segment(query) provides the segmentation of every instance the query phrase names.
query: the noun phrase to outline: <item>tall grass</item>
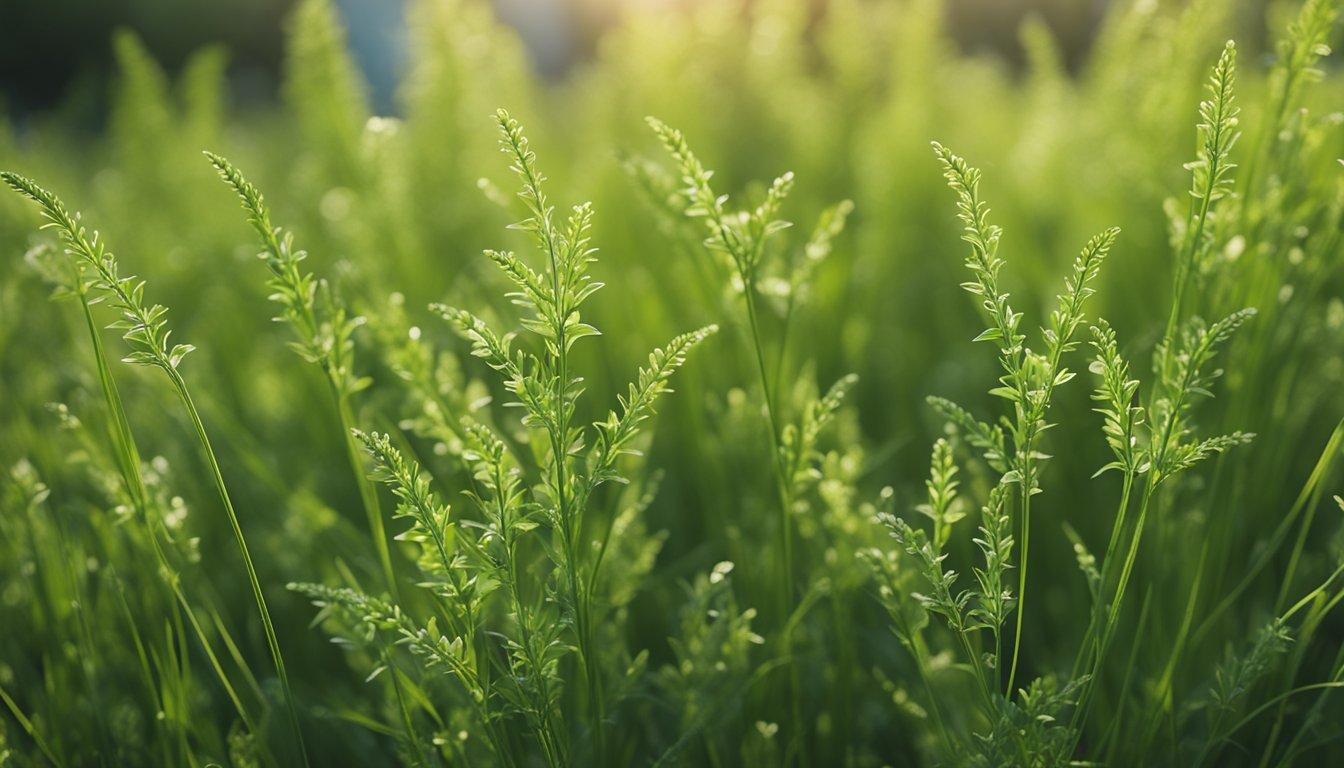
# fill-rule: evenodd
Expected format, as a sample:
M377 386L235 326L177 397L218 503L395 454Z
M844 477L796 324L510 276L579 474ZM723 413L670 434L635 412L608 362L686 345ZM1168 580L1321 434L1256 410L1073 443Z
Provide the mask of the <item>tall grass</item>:
M1088 58L1068 72L1048 27L1024 23L1022 68L955 49L940 0L716 3L629 7L586 62L557 82L530 76L523 46L478 0L414 0L410 57L395 116L375 116L331 2L304 0L291 18L280 108L245 114L229 107L223 54L207 50L170 76L128 31L113 41L119 70L106 136L84 136L55 116L0 126L0 165L13 194L0 204L0 574L0 764L483 765L1289 765L1340 760L1344 576L1338 465L1344 438L1344 277L1340 259L1344 142L1329 46L1337 38L1338 0L1273 3L1267 18L1227 0L1111 4ZM118 243L121 261L46 186L63 190Z

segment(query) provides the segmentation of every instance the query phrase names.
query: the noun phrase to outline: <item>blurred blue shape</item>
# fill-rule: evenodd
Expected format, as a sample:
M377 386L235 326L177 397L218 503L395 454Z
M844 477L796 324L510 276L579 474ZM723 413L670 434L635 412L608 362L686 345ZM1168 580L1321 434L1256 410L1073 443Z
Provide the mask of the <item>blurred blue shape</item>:
M334 0L348 28L348 44L369 85L373 106L378 113L386 114L395 111L395 92L404 72L407 56L406 0ZM562 74L577 56L577 37L574 18L565 0L494 0L495 11L500 21L515 28L527 47L534 67L541 74L554 77Z
M334 0L346 23L348 46L368 82L373 109L378 113L387 114L393 111L395 91L403 73L407 55L405 1L401 0Z
M495 0L494 5L500 20L516 29L529 51L534 68L543 75L554 76L562 74L577 56L575 18L569 3L564 0Z

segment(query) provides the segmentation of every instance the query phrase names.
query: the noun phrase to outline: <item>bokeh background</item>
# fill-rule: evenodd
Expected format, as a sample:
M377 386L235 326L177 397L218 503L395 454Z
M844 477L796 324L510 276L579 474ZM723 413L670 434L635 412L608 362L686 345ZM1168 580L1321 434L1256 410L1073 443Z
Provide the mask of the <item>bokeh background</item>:
M283 49L283 21L295 5L293 0L239 0L227 4L205 0L53 0L44 3L8 2L0 26L0 93L13 116L61 108L72 111L89 125L101 124L113 67L111 32L121 27L135 31L150 52L170 73L179 71L193 51L215 44L228 50L231 93L237 104L271 101L277 96ZM994 54L1020 67L1025 56L1015 31L1029 14L1042 19L1053 33L1069 70L1078 69L1106 12L1108 0L950 0L945 5L946 29L966 52ZM685 5L684 0L492 0L497 18L519 31L527 43L532 66L549 78L563 78L567 72L592 58L602 35L634 8ZM394 89L407 63L405 0L340 0L336 3L348 26L351 51L370 84L379 112L395 112ZM1239 4L1238 40L1255 49L1264 43L1266 0L1247 0ZM819 17L826 3L811 0Z

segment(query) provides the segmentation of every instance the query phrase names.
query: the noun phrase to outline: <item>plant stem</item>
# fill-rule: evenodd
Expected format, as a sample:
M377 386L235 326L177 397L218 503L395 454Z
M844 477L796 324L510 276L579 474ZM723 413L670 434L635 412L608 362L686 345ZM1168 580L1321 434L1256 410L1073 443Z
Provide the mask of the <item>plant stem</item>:
M163 578L181 609L185 614L215 673L247 729L255 735L260 735L258 724L245 707L225 672L211 643L181 587L177 572L170 564L159 537L163 523L151 510L141 468L141 458L114 378L112 374L99 328L93 316L84 282L77 277L77 292L92 344L101 387L112 422L112 433L123 481L132 504L146 528L146 534Z
M248 579L281 685L292 730L304 766L309 764L296 705L272 620L239 520L227 491L217 459L211 447L207 432L198 411L180 374L175 368L166 368L195 431L212 476L217 491L224 506L245 567Z
M763 395L770 434L772 461L780 505L780 530L783 562L781 584L781 599L782 615L787 618L794 600L792 537L792 528L789 510L790 498L788 483L779 450L780 432L773 391L770 382L764 355L764 345L754 295L756 290L754 279L751 275L742 275L753 350Z
M1107 618L1103 626L1095 669L1098 673L1108 646L1112 639L1116 623L1123 605L1123 600L1136 558L1147 516L1156 484L1151 479L1145 487L1141 500L1134 533L1120 575L1114 599L1109 607Z
M1021 643L1021 635L1025 603L1027 570L1029 553L1030 505L1031 489L1025 484L1029 481L1023 478L1021 527L1022 547L1021 564L1019 568L1019 588L1014 635L1014 646L1005 698L1011 698L1014 687Z
M781 614L786 619L781 640L784 654L787 658L792 652L792 625L787 620L794 602L794 573L792 523L790 509L792 505L791 482L787 476L780 447L781 434L776 411L775 391L771 386L765 358L763 340L755 298L756 289L754 275L749 272L741 273L753 348L771 436L770 447L779 503L779 518L782 553L780 588ZM800 746L804 741L802 732L803 724L800 683L797 664L789 664L789 696L792 721L791 748L796 747L802 750L804 766L809 763L806 753Z
M1071 728L1074 734L1073 742L1062 757L1067 759L1072 753L1081 737L1081 728L1085 726L1093 692L1099 681L1101 646L1097 633L1102 631L1102 618L1107 608L1105 597L1112 565L1124 527L1135 475L1133 471L1125 471L1121 497L1100 574L1098 589L1098 598L1075 661L1071 678L1077 680L1090 654L1093 659L1093 667L1088 680L1083 687L1073 713Z
M349 396L342 392L333 377L328 376L333 395L336 401L348 459L365 509L369 527L374 539L384 578L393 601L400 602L399 591L377 490L373 481L366 477L354 432L356 425Z
M1143 752L1147 754L1147 749L1157 734L1162 716L1171 714L1173 707L1172 686L1177 666L1187 647L1187 643L1196 607L1198 603L1210 545L1206 539L1201 548L1201 553L1179 630L1156 690L1154 698L1158 704L1153 709L1143 740Z
M540 716L540 721L534 715L528 718L551 768L556 768L564 764L555 747L552 734L555 730L550 711L549 695L545 689L545 676L540 674L541 664L535 655L529 615L522 597L519 577L516 528L510 519L504 497L505 479L502 467L496 463L494 470L495 499L498 518L498 525L505 552L505 571L510 601L518 627L521 647L531 668L536 676L538 686L542 686L540 707L534 700L532 706ZM516 677L516 663L510 653L510 665ZM512 763L512 755L506 759Z
M57 757L45 739L30 720L22 711L15 702L4 689L0 686L0 698L23 729L34 741L42 753L51 763L59 768L65 763Z

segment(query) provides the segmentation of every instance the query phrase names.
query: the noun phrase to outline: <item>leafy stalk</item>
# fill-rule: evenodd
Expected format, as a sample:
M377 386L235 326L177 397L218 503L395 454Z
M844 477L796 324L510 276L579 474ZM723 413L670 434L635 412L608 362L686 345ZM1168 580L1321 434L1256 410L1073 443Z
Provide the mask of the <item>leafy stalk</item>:
M289 323L300 340L291 347L304 359L322 369L336 403L348 461L355 476L385 581L395 602L398 594L398 587L377 493L371 481L364 477L353 432L355 424L351 403L352 396L368 385L368 380L357 377L353 371L354 349L351 334L361 320L347 317L341 307L327 307L319 319L318 284L312 273L301 272L300 264L307 254L295 248L291 233L273 225L263 195L227 159L207 151L205 155L224 181L237 193L264 250L258 256L265 261L272 275L267 285L275 292L269 297L281 305L281 316L275 319Z
M702 220L709 233L704 246L731 262L735 287L740 289L745 304L752 351L770 433L773 473L778 504L781 563L779 583L780 617L785 621L781 637L784 656L792 654L793 636L789 617L795 601L794 538L792 508L805 487L803 470L816 458L815 445L820 428L830 420L858 378L851 374L838 380L824 397L808 403L798 424L785 424L778 392L784 363L789 326L796 303L816 265L830 253L832 240L842 229L854 204L845 200L824 212L803 252L803 261L782 284L787 292L773 375L768 369L759 296L768 279L762 272L762 260L771 238L793 225L780 217L781 208L795 182L791 171L775 178L756 207L732 213L726 209L727 196L716 195L710 184L713 174L699 161L681 132L650 116L646 121L676 162L688 204L683 213L689 218ZM790 754L799 753L807 761L798 667L790 665L790 698L793 722Z
M44 226L53 227L81 268L92 270L91 288L109 301L121 318L110 327L124 331L123 337L133 351L123 361L162 370L167 375L188 416L210 470L213 483L225 510L245 567L246 573L281 685L294 738L303 763L308 763L296 706L273 624L241 525L230 498L203 422L178 367L183 358L196 348L188 344L169 345L170 332L166 322L167 308L158 304L146 305L143 298L145 283L132 276L121 277L115 257L104 245L96 231L89 235L80 223L78 214L72 215L55 195L28 179L13 173L1 172L0 178L18 192L37 203L49 223Z
M945 180L957 196L958 215L963 224L963 239L972 247L966 263L974 278L961 286L979 300L991 323L975 340L995 343L1003 373L991 394L1010 401L1013 417L1005 422L1012 451L1006 453L1002 434L981 425L959 408L952 407L954 418L970 429L974 441L986 452L986 459L1003 471L1000 484L1017 484L1020 510L1019 527L1022 547L1014 646L1006 690L1013 694L1020 650L1029 559L1031 498L1039 492L1039 463L1048 457L1038 451L1039 436L1052 426L1046 419L1055 388L1075 377L1063 364L1063 355L1077 347L1072 337L1084 322L1084 303L1096 292L1092 286L1120 231L1113 227L1090 239L1075 261L1047 328L1043 329L1046 353L1040 356L1026 347L1026 335L1019 330L1022 314L1011 307L1008 294L1000 288L999 274L1005 262L997 253L1003 230L988 221L989 208L979 195L980 172L935 141L934 150L943 167Z
M715 325L674 338L665 348L655 350L608 418L594 426L594 443L589 447L586 431L576 423L577 403L584 390L583 380L573 369L569 352L579 339L600 334L597 329L581 320L581 304L603 286L586 272L596 250L591 246L592 206L576 205L562 226L542 188L545 181L521 125L502 110L497 113L501 147L523 187L519 193L529 216L513 227L530 233L545 262L540 272L511 252L489 251L485 253L515 287L507 296L525 312L520 325L541 340L542 354L514 348L514 334L498 335L481 319L466 311L441 305L431 306L472 343L472 353L502 375L505 387L523 408L523 424L542 433L549 447L535 504L560 542L551 553L567 619L571 620L578 663L584 674L589 718L596 732L596 761L607 760L607 719L606 688L599 665L594 628L598 619L594 593L613 519L607 519L595 558L588 563L581 546L592 495L604 483L625 480L617 465L621 456L636 453L631 443L653 411L657 397L669 391L670 376L686 362L688 351L717 330ZM478 479L501 506L492 511L501 532L510 528L508 504L522 504L516 493L516 481L503 475L503 445L477 424L465 428ZM553 757L560 762L570 759L565 748L556 744ZM515 557L506 553L504 569L516 568ZM512 572L507 578L516 588L518 575ZM544 663L540 656L527 663Z
M1212 97L1199 103L1200 122L1197 127L1200 137L1195 160L1185 166L1192 171L1189 212L1176 258L1172 305L1163 337L1165 350L1170 351L1184 307L1184 297L1193 267L1212 245L1213 239L1209 227L1212 213L1218 201L1230 195L1233 190L1233 179L1229 173L1236 167L1230 160L1230 152L1240 136L1237 118L1240 110L1235 101L1234 88L1236 76L1236 50L1233 41L1228 41L1206 85ZM1163 359L1163 367L1169 366L1172 361Z
M681 132L650 116L647 121L677 163L691 204L685 211L687 216L702 219L711 234L706 243L707 247L730 258L741 286L747 313L753 353L763 397L772 447L779 446L782 434L776 396L767 367L757 304L757 279L760 262L767 239L790 225L774 218L793 184L793 173L787 173L776 179L770 188L763 203L754 211L740 217L731 216L725 208L726 196L718 196L709 185L714 172L707 170L691 149ZM779 504L782 565L780 582L782 615L786 615L794 599L793 540L787 472L780 452L772 449L772 464Z

